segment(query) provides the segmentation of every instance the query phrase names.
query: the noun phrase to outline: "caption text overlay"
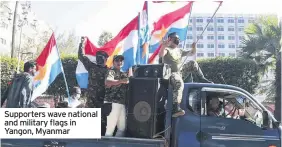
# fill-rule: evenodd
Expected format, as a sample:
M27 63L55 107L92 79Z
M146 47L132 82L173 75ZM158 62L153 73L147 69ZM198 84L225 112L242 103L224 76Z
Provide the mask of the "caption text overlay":
M0 108L0 138L49 138L85 138L94 139L101 138L101 109L97 108L77 108L73 109L69 108L38 108L34 109L28 108Z

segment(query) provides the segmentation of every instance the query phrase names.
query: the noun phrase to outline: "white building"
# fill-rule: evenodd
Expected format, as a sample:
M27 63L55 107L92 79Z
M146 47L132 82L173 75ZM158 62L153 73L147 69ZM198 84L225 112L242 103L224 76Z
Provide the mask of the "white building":
M212 57L223 56L227 56L236 57L238 52L237 52L240 48L242 46L241 41L244 36L244 30L248 24L252 22L256 19L257 15L250 15L228 14L217 14L212 20L206 29L203 35L201 37L200 35L203 31L210 20L211 14L192 14L190 20L188 29L188 33L186 43L186 47L184 48L191 49L191 44L199 39L197 46L197 53L195 58ZM179 47L183 47L183 41Z

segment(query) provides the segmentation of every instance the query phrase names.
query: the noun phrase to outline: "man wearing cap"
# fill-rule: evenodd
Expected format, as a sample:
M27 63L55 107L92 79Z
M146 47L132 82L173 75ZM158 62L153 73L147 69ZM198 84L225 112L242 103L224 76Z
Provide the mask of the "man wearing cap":
M109 111L109 115L107 117L107 126L105 136L113 136L114 131L116 126L117 127L117 131L115 136L116 136L120 137L124 135L124 132L126 128L126 112L125 103L127 88L128 88L129 76L132 76L132 70L130 67L129 72L121 72L120 70L123 65L124 57L121 55L116 55L118 56L114 56L113 62L113 66L109 71L106 77L105 83L106 89L106 91L104 103L109 105L110 103L111 107Z
M180 42L179 36L174 32L168 35L168 40L162 41L161 45L162 45L159 53L159 57L160 57L163 63L170 65L172 74L171 75L169 79L170 82L172 86L173 92L173 115L171 116L176 117L181 116L185 114L184 110L180 108L180 104L182 99L182 95L184 87L184 83L182 79L181 70L181 65L182 57L187 56L193 56L196 52L195 43L192 44L192 50L190 51L185 51L178 48L178 46Z
M81 41L79 48L78 57L80 61L81 61L88 72L89 76L89 80L87 92L86 97L87 95L86 107L91 108L101 108L103 104L105 93L105 77L108 71L108 69L106 65L106 63L108 56L106 52L102 51L98 51L96 54L96 63L94 63L87 57L83 54L84 42L85 41L83 37L82 36Z

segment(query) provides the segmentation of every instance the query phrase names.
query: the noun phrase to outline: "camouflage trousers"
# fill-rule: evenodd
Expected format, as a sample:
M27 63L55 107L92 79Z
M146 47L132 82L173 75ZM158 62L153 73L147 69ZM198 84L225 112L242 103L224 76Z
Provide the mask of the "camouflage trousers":
M170 79L169 77L170 83L172 87L173 95L172 93L173 97L173 102L176 103L181 103L182 99L183 92L184 86L184 82L183 82L181 74L176 72L173 72L170 77Z

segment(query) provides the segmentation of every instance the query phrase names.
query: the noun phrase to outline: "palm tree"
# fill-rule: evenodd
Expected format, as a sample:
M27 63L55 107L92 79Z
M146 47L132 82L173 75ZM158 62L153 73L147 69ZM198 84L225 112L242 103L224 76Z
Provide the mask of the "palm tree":
M281 34L281 29L279 25L278 26L278 21L277 16L267 15L269 16L263 16L259 17L256 21L248 26L245 31L245 36L242 42L243 44L241 57L254 60L258 65L259 63L261 75L265 75L265 73L271 70L275 72L275 80L271 80L270 85L264 87L268 87L265 92L268 94L268 98L275 98L276 104L280 104L280 96L276 93L280 93L281 89L279 89L279 83L276 83L281 73L276 66L279 66L278 62L280 62L279 57L281 45L280 46ZM281 106L276 105L279 110ZM261 88L264 89L266 88Z

